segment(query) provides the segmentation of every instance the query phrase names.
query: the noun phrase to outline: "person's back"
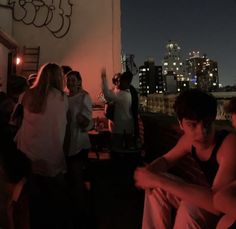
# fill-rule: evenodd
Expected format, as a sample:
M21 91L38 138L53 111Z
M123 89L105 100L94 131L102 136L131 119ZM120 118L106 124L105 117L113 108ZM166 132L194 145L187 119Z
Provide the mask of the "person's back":
M63 148L63 143L65 134L65 130L67 121L66 117L68 106L68 101L66 96L63 92L63 84L59 85L51 86L47 89L49 91L40 91L43 86L48 80L46 79L47 75L60 74L59 70L60 68L53 64L48 64L43 66L39 75L38 84L26 91L23 97L24 116L22 124L15 137L18 149L25 153L34 163L40 162L45 165L45 171L40 171L42 175L53 176L65 170L65 164ZM51 76L51 85L55 81L54 77L59 77L63 80L62 75L60 76Z
M66 171L66 165L63 147L64 140L67 121L68 99L63 91L64 87L63 83L64 79L60 66L54 63L47 63L40 68L35 84L26 91L22 99L22 103L24 108L24 112L23 121L16 135L15 139L19 150L30 159L32 166L32 173L29 179L30 189L30 214L31 228L66 228L68 223L68 199L66 188L66 183L64 179L64 174Z
M102 72L102 89L106 100L111 101L113 101L115 105L114 110L114 117L113 121L110 121L110 124L112 136L112 148L122 148L122 145L124 145L124 138L131 138L131 137L134 133L134 125L132 113L131 108L132 103L132 99L131 94L129 88L129 82L125 76L124 74L120 74L119 81L117 85L117 89L114 91L109 90L105 72Z

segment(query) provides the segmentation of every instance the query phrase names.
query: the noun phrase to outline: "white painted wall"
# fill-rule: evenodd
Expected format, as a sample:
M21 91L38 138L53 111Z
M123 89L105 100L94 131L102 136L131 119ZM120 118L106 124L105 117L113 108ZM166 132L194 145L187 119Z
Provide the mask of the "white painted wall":
M121 49L120 6L120 0L83 0L75 1L62 0L64 12L69 12L69 7L68 2L73 3L70 29L67 35L62 38L58 39L45 27L36 28L31 22L35 11L29 4L26 10L27 15L23 20L29 24L28 26L21 21L13 21L13 35L20 47L27 46L40 46L41 50L40 60L40 64L47 62L56 62L61 65L69 65L75 70L79 70L82 75L84 87L91 94L93 101L97 101L97 97L100 91L100 71L103 66L106 67L110 80L114 73L121 71L120 57ZM57 34L56 30L60 29L61 22L61 18L55 14L53 19L49 25L50 29L54 31L56 35L60 34L64 28ZM38 23L42 22L47 8L41 8L40 16L38 13ZM17 15L20 19L22 13L19 7L15 6L15 10L19 10ZM55 4L61 1L54 1Z

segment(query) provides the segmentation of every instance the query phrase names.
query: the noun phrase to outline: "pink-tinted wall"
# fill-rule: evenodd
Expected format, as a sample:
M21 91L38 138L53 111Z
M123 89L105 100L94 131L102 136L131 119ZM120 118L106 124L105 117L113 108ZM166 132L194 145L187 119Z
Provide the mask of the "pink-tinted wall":
M40 64L51 61L63 65L69 65L75 70L79 70L82 75L85 89L87 89L96 103L100 88L100 71L102 67L106 67L110 79L114 73L121 71L120 56L121 51L120 4L120 0L83 0L77 1L63 0L53 1L55 10L49 12L48 1L44 0L45 4L37 11L32 3L28 3L23 8L19 5L15 4L13 7L15 18L19 21L13 20L13 36L21 47L26 46L40 46L41 51L40 56Z

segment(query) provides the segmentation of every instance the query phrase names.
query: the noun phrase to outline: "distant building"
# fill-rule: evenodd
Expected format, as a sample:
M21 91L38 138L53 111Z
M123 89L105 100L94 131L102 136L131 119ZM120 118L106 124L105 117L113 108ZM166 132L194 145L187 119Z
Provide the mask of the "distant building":
M189 59L186 60L186 69L189 79L190 88L199 88L203 90L212 92L217 90L219 87L218 66L217 62L209 59L206 55L200 56L199 52L193 52L189 53Z
M139 91L141 96L146 96L150 94L157 93L163 93L164 91L164 84L162 72L162 66L156 66L154 60L152 59L148 59L148 60L144 62L144 65L139 67Z
M169 93L175 93L183 90L189 87L187 86L189 85L187 76L185 72L185 67L183 59L181 55L181 48L176 42L169 40L166 46L167 51L162 62L163 72L165 82L166 92Z
M175 113L173 107L176 97L179 93L174 94L174 93L170 94L154 94L148 95L145 99L145 103L143 103L143 110L153 113L161 113L166 114L171 116L175 115ZM226 120L229 118L229 114L225 113L224 109L225 103L229 101L232 97L236 97L236 93L235 91L233 92L212 92L212 94L217 100L217 114L216 119L219 120Z

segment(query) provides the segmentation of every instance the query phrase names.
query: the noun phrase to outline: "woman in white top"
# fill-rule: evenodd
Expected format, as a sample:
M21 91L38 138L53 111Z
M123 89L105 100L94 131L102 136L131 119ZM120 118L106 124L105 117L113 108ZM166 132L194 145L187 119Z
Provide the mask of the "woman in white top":
M92 128L92 101L88 92L83 89L82 84L82 79L80 73L77 71L71 71L66 74L66 80L69 99L68 126L66 133L65 149L67 156L67 162L68 170L67 174L68 182L70 186L70 190L73 200L72 207L73 205L73 222L76 228L87 228L86 222L89 222L88 215L87 216L88 211L87 192L86 194L85 180L88 164L88 153L91 146L89 137L88 130Z
M27 90L24 95L22 101L24 108L24 116L22 124L16 135L15 139L17 143L17 147L32 161L33 169L33 173L45 176L53 177L66 170L64 153L63 149L63 145L67 121L68 99L63 90L63 76L60 67L52 63L42 66L32 87Z
M66 165L63 146L67 121L68 99L63 91L64 87L63 83L64 81L62 71L59 65L52 63L47 63L40 68L34 83L30 88L26 90L23 96L22 101L24 109L24 114L23 121L16 135L15 139L18 149L24 153L32 162L32 170L30 200L30 204L31 228L66 228L66 198L64 177L63 174L66 170Z

